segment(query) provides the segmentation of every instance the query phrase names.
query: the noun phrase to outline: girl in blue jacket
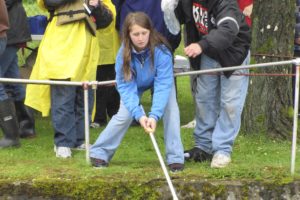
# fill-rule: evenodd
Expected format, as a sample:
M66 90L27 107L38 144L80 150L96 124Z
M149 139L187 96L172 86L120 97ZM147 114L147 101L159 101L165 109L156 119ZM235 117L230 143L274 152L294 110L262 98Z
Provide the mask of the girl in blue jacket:
M120 107L118 113L114 115L104 130L100 135L94 145L91 146L90 154L92 167L106 167L111 159L130 125L133 119L137 120L146 132L155 132L157 121L161 118L163 118L165 132L164 135L166 147L166 159L171 171L181 171L184 167L183 147L181 142L180 133L180 121L179 112L174 84L173 71L173 59L170 47L164 38L154 29L150 19L147 15L141 12L136 12L128 15L125 20L122 31L123 43L118 53L115 66L116 74L117 89L121 98ZM140 103L140 98L145 91L152 88L154 90L152 104L150 112L146 115Z

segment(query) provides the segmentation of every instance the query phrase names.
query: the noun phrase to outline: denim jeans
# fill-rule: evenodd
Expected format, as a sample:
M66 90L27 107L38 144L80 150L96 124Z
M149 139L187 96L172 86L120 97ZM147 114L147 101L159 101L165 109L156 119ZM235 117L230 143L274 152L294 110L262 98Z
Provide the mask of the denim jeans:
M121 101L120 107L117 113L112 118L109 122L107 126L99 136L95 143L91 146L90 153L90 157L101 159L109 162L112 158L115 152L122 140L133 119L130 112L129 112ZM169 99L169 100L166 106L163 118L164 128L164 138L166 154L166 160L168 164L177 163L184 163L183 148L180 136L180 123L179 110L178 105L176 99L176 92L173 84Z
M196 126L194 132L195 146L210 154L219 154L230 155L232 152L232 147L235 139L239 131L241 123L241 116L248 88L248 84L249 80L248 76L238 75L233 75L228 78L223 75L200 75L194 80L193 87L192 85L195 97L196 111ZM201 57L201 69L213 69L221 67L219 63L204 54ZM234 74L244 74L249 72L248 68L234 71ZM249 54L242 65L249 64L250 58Z
M3 53L0 57L0 63L1 77L4 78L20 78L19 68L18 63L18 59L17 52L19 48L12 46L6 46L6 48ZM13 83L7 84L2 84L1 82L0 87L0 101L2 101L6 99L8 99L8 97L7 93L9 92L9 96L15 101L20 101L24 99L25 97L25 87L21 84L11 84Z
M85 136L84 121L84 98L83 91L82 87L68 86L61 86L51 85L51 112L52 124L55 132L54 139L55 145L59 147L70 147L70 148L78 146L84 143Z
M0 57L4 51L6 47L7 42L7 38L5 37L1 38L0 39Z

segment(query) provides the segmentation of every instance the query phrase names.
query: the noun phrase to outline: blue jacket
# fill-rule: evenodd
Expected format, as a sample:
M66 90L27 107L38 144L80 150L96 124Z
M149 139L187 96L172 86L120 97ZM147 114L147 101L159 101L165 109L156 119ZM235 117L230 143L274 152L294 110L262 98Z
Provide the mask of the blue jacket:
M161 118L164 112L165 107L168 101L171 89L173 82L173 68L172 53L164 46L162 45L155 48L154 55L154 62L152 67L152 60L150 56L150 50L148 49L138 53L134 50L132 50L131 57L131 66L132 78L129 82L124 80L123 65L123 45L118 52L115 66L116 70L116 75L117 89L120 95L121 99L125 106L134 118L138 120L144 115L144 111L140 105L140 98L143 92L153 87L154 91L152 101L151 111L149 113L149 117L153 118L157 121Z
M176 35L172 35L168 30L164 22L163 13L161 9L161 0L112 0L112 1L116 8L117 16L117 29L121 31L123 23L128 13L132 12L136 12L138 11L146 13L150 18L156 30L162 34L168 41L172 47L173 51L174 50L179 46L181 38L181 34Z

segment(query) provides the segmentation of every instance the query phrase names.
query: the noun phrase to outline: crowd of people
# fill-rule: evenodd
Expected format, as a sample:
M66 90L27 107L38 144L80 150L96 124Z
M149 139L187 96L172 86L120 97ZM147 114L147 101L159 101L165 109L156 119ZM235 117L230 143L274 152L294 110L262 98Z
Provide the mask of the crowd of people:
M176 95L176 87L173 72L174 52L181 42L181 30L172 29L176 21L184 26L184 52L194 70L212 69L250 64L251 24L252 0L233 0L225 2L221 0L159 0L145 1L123 0L89 0L85 8L78 0L70 1L37 0L39 7L49 13L49 22L39 48L36 60L30 78L36 80L91 81L102 81L116 79L116 85L111 85L98 87L95 95L90 90L89 99L90 106L95 102L95 118L92 117L92 105L89 110L91 127L105 126L95 143L89 147L84 144L84 111L82 87L50 85L27 85L25 99L25 88L19 84L0 84L0 126L5 136L0 141L0 148L20 146L19 137L35 137L33 109L41 112L44 117L50 114L54 133L54 151L57 158L70 158L73 150L80 150L90 148L90 157L91 165L96 168L107 167L132 122L136 120L146 133L155 132L158 120L163 119L166 160L170 171L176 172L184 170L184 161L211 162L211 168L224 168L231 162L232 147L240 128L242 112L248 88L248 77L235 75L247 73L247 69L223 72L217 75L205 74L191 77L191 87L195 105L195 124L194 135L195 144L192 149L185 151L180 136L180 115ZM19 78L17 50L31 40L27 22L22 20L26 20L26 14L21 1L13 0L0 0L0 77ZM151 90L152 102L149 113L145 113L140 100L146 90ZM107 122L107 115L111 119ZM77 16L75 21L73 15Z

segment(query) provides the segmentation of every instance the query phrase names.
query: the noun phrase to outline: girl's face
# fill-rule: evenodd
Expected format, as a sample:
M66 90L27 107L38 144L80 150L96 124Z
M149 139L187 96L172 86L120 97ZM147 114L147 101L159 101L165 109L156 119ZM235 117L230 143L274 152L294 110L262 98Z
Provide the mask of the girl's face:
M148 44L149 40L150 30L144 28L138 25L133 25L130 30L130 34L129 32L130 38L134 46L137 51L140 51L146 48Z

